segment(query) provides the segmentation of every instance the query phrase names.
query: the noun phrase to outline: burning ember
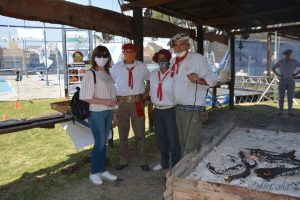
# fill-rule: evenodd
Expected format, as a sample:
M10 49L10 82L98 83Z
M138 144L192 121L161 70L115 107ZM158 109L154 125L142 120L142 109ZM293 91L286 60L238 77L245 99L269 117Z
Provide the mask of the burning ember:
M276 193L286 194L294 196L300 196L300 163L299 154L297 155L300 151L300 133L294 133L278 132L273 131L249 129L243 129L239 128L230 133L222 143L204 158L204 161L200 163L188 177L192 179L198 179L211 182L216 182L225 183L247 187L260 190L269 191Z
M235 179L244 178L250 175L251 169L254 169L254 173L258 176L268 181L273 178L279 175L294 175L299 172L300 166L300 160L295 159L295 149L287 153L280 153L258 149L254 149L246 148L248 154L242 151L239 151L240 163L228 168L222 170L214 168L211 163L207 163L207 167L210 172L214 174L223 175L227 175L223 177L226 182L230 182ZM275 167L263 168L259 168L260 163L262 163L266 161L269 165L273 164L277 165ZM230 156L232 162L237 162L238 158L234 157L235 156ZM243 171L239 173L235 172L241 170ZM246 156L246 155L248 155L248 160ZM288 166L292 165L292 167Z

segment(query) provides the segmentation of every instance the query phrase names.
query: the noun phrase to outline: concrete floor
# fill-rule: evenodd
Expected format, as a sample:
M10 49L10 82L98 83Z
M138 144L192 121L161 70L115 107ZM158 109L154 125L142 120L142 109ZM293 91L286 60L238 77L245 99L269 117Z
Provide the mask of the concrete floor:
M41 80L41 77L38 75L29 75L27 76L23 76L22 81L19 82L15 81L16 76L4 76L13 90L13 92L4 93L0 93L0 101L13 101L18 100L18 90L19 92L19 100L39 99L48 98L57 98L64 97L64 81L62 75L61 77L60 84L57 75L48 75L48 77L49 85L47 86L45 80ZM19 86L19 91L18 88L18 84Z

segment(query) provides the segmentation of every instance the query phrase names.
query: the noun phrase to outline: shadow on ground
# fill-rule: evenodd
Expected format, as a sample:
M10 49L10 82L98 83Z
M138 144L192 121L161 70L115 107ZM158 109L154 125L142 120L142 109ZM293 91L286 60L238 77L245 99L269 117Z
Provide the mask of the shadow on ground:
M129 140L129 147L131 160L128 167L121 171L113 170L118 161L118 151L119 149L118 140L114 140L114 147L108 149L108 156L109 158L108 169L119 177L119 180L115 182L109 182L105 181L103 185L99 186L92 185L88 179L90 163L89 159L91 150L87 150L74 154L69 155L69 159L54 166L48 167L32 173L24 173L22 177L8 184L0 186L1 199L83 199L128 200L133 200L146 199L144 200L162 199L162 195L165 188L165 180L163 171L157 172L143 172L134 158L135 150L135 142L133 138ZM159 155L156 147L156 143L153 134L149 134L146 139L145 146L149 163L151 167L159 162Z

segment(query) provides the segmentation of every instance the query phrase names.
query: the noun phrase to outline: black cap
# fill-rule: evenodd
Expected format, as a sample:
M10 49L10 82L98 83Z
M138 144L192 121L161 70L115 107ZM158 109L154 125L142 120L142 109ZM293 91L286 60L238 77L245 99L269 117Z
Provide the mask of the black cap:
M285 55L290 54L293 52L291 49L287 49L283 51L284 56Z

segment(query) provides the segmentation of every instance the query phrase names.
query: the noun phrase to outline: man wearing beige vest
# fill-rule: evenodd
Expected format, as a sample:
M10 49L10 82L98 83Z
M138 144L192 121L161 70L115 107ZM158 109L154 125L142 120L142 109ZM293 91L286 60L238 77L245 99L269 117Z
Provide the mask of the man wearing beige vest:
M111 75L115 82L117 95L117 99L119 104L119 110L117 111L118 127L120 142L120 160L116 169L121 170L127 166L129 162L128 153L128 136L130 128L130 120L134 132L137 146L137 156L140 167L145 171L149 171L149 167L146 161L144 148L145 132L145 123L144 108L142 102L145 99L149 96L149 78L150 74L145 64L142 62L135 60L135 58L138 48L133 44L129 43L122 46L124 60L117 63L111 68Z

